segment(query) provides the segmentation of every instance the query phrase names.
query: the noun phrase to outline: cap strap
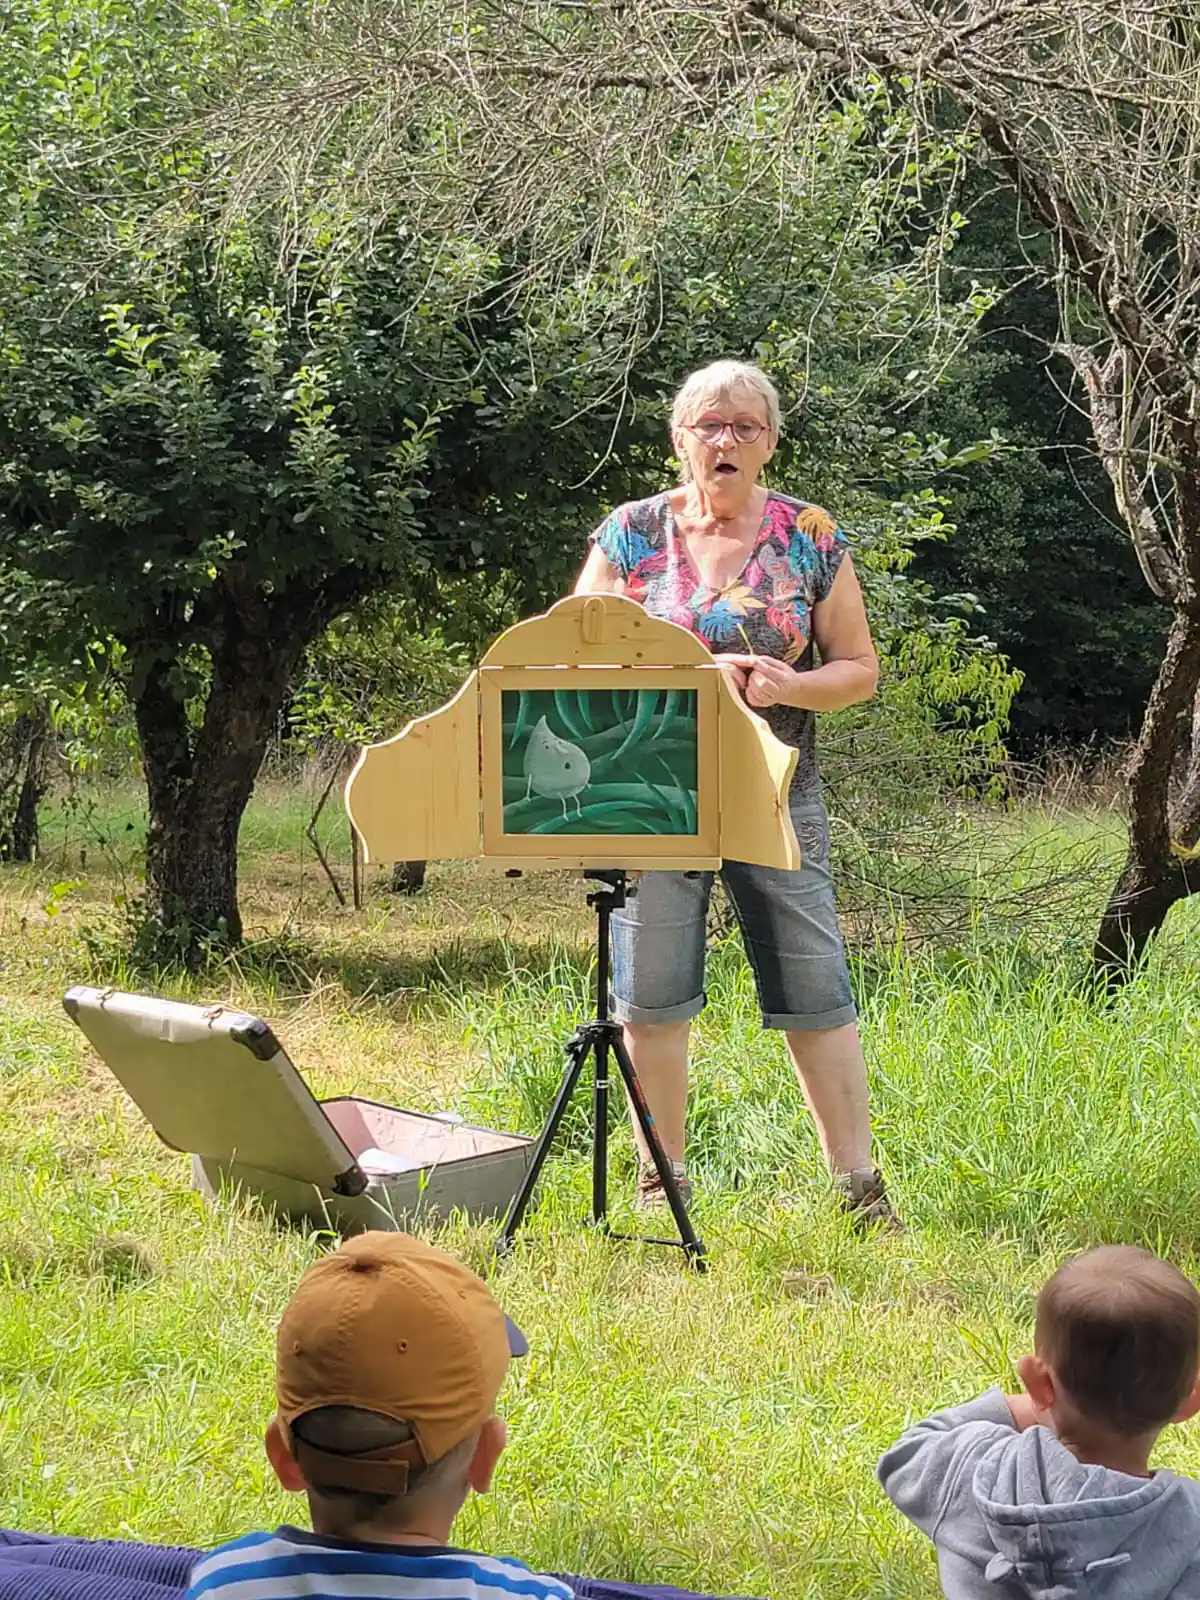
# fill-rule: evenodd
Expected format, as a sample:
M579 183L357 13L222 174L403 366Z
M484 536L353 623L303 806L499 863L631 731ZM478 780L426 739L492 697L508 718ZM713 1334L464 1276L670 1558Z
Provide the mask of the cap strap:
M399 1495L407 1492L411 1468L424 1465L423 1454L415 1439L353 1456L322 1450L292 1433L292 1453L305 1479L311 1484L382 1494Z

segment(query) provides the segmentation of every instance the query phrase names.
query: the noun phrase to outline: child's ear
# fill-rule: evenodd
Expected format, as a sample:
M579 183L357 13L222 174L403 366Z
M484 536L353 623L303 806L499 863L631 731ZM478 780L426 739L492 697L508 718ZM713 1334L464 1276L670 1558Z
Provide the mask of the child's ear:
M267 1455L273 1470L281 1486L289 1492L303 1492L308 1486L290 1450L277 1416L273 1416L268 1425L264 1441Z
M471 1489L478 1494L486 1493L490 1488L495 1469L506 1442L506 1428L502 1419L494 1415L483 1424L468 1470L467 1478Z
M1177 1423L1188 1421L1200 1411L1200 1375L1192 1390L1183 1403L1173 1416L1172 1420Z
M1017 1372L1036 1412L1042 1414L1051 1412L1056 1398L1053 1375L1047 1363L1037 1354L1026 1354L1017 1362Z

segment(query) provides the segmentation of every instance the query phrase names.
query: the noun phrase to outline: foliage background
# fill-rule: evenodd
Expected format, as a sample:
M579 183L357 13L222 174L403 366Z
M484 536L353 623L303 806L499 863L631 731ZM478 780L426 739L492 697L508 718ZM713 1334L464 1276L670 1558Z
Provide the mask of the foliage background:
M137 761L150 781L149 871L165 877L155 836L173 831L176 857L236 851L237 823L263 753L329 763L445 700L492 636L564 591L583 557L586 531L612 505L674 481L663 422L675 384L692 367L727 353L761 361L783 392L787 424L771 481L834 510L851 532L885 669L878 703L824 721L825 764L842 864L876 906L898 905L948 795L1003 797L1003 756L1128 732L1152 673L1162 633L1048 355L1055 313L1009 201L969 174L958 128L930 140L880 87L865 80L813 118L804 85L764 85L748 113L714 140L682 124L665 142L672 164L651 227L579 188L563 206L496 233L437 234L437 139L421 147L421 192L407 211L366 204L366 189L311 172L289 202L224 215L222 126L188 120L244 80L272 83L307 23L289 6L158 12L137 0L40 0L6 34L0 160L9 180L0 257L0 678L10 724L35 700L49 704L76 763ZM254 686L269 659L282 664L215 827L200 815L234 724L229 685ZM229 924L232 872L197 920ZM462 164L446 151L445 205L462 206ZM803 129L791 162L770 156ZM628 178L612 145L614 194ZM615 261L624 229L640 248Z

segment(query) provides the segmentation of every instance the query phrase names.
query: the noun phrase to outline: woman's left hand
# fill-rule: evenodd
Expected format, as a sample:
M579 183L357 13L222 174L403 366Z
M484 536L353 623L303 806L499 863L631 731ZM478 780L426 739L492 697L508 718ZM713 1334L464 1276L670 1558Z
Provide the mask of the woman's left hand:
M722 664L736 666L744 675L745 699L750 706L760 709L782 704L794 704L801 676L791 666L771 657L759 655L728 655L721 658Z

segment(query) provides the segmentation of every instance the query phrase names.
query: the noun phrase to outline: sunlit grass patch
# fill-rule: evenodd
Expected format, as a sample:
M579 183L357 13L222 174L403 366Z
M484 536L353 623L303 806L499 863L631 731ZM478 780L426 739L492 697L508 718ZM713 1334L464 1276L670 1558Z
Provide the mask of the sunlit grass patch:
M1148 967L1111 1007L1096 1006L1081 986L1084 952L1068 940L1056 955L984 926L972 943L869 949L855 963L881 1152L909 1233L859 1241L836 1213L780 1039L765 1033L737 942L720 941L710 962L708 1008L696 1027L690 1151L712 1271L700 1279L671 1251L608 1241L587 1229L589 1098L582 1092L547 1169L543 1196L496 1285L533 1346L504 1395L512 1440L494 1494L467 1508L461 1539L541 1566L745 1594L908 1599L937 1593L929 1552L881 1500L873 1463L908 1418L1002 1380L1027 1342L1035 1289L1067 1249L1103 1239L1143 1240L1195 1272L1200 1202L1192 1176L1200 1133L1200 1002L1194 956L1200 907L1179 907ZM31 1529L204 1544L302 1513L273 1486L258 1439L270 1410L272 1328L292 1286L323 1241L279 1226L242 1201L211 1205L190 1190L187 1160L163 1147L59 1007L72 981L108 982L245 1007L269 1018L318 1094L352 1091L425 1110L452 1108L494 1125L535 1133L560 1077L562 1040L590 1011L592 925L580 882L565 875L506 880L474 868L437 864L421 897L371 895L361 915L339 911L302 836L308 798L267 791L242 864L250 944L200 977L142 974L122 963L118 938L95 936L123 879L137 873L134 846L112 867L62 831L37 867L4 871L0 909L0 1284L0 1522ZM631 1142L618 1123L613 1144L613 1212L626 1222L632 1179ZM494 1229L453 1224L442 1237L486 1271ZM1183 1428L1163 1441L1161 1461L1200 1472L1200 1437Z

